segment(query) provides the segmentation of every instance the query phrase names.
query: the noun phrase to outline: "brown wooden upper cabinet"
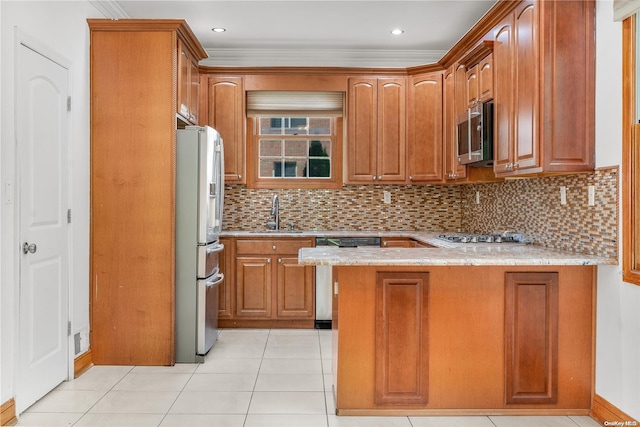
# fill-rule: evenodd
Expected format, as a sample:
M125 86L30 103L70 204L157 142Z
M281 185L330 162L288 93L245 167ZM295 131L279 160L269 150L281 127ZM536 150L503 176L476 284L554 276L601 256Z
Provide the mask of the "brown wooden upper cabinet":
M493 75L492 54L489 54L478 63L469 68L466 73L467 86L467 90L466 94L469 108L479 102L485 102L493 99Z
M478 94L480 102L485 102L494 98L493 89L494 82L493 69L493 54L490 54L483 58L478 65Z
M350 78L348 85L348 109L347 172L346 183L405 183L406 176L406 79L402 77L394 78Z
M408 183L438 182L442 181L443 175L443 78L442 72L435 72L411 76L409 80L408 109L408 148L407 153Z
M199 80L198 61L195 55L191 53L183 41L179 39L177 43L178 55L178 100L177 111L180 116L190 124L198 125Z
M495 27L493 56L495 77L494 91L495 119L494 172L499 176L588 171L594 169L595 133L594 129L595 43L594 21L595 1L558 1L552 2L527 0L520 4Z
M207 115L207 124L217 130L223 139L224 149L225 183L246 183L245 138L245 113L244 78L239 76L226 77L222 76L212 76L208 78Z
M454 181L467 178L467 167L464 165L459 165L457 161L456 128L456 123L457 115L466 109L465 105L466 97L466 85L461 83L463 76L466 83L466 74L464 65L454 64L445 71L443 78L444 82L443 95L443 147L445 151L444 179L448 181Z

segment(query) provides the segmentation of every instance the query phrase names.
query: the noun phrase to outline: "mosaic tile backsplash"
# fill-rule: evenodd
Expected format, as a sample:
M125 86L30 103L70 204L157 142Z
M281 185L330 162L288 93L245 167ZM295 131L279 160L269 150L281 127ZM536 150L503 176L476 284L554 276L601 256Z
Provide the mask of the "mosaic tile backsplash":
M223 229L232 231L245 230L264 230L269 219L273 195L278 193L280 206L280 228L287 228L292 222L297 230L357 230L388 231L411 230L417 231L458 230L461 221L460 188L456 186L396 186L392 185L376 186L345 186L340 189L250 189L237 185L226 185ZM391 196L391 204L383 204L384 191L389 191Z
M461 188L462 230L475 233L487 233L503 230L513 230L527 234L533 239L533 243L551 248L613 258L618 257L619 185L619 171L617 167L599 169L592 173L527 179L509 180L499 183L467 185ZM595 206L588 206L588 188L592 184L595 188ZM560 190L562 186L566 187L566 205L561 205ZM480 192L480 203L476 205L476 192Z
M280 201L280 227L285 228L292 224L302 230L441 231L460 231L472 233L491 233L496 231L511 230L529 235L535 244L557 249L615 258L618 254L618 210L619 172L617 167L600 169L592 173L550 177L509 180L497 183L463 185L385 186L345 186L340 189L250 189L237 185L226 185L223 229L232 231L264 230L269 219L273 194L278 194ZM588 185L595 186L595 206L588 206ZM563 185L567 191L567 205L560 205L560 189ZM384 191L390 191L392 204L383 204ZM480 203L476 205L476 192L480 192Z

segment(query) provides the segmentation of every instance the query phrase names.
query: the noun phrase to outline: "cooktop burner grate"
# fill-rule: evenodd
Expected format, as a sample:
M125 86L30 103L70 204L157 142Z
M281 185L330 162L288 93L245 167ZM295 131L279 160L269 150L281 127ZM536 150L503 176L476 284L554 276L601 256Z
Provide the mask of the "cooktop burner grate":
M518 243L514 236L510 235L505 236L500 234L441 234L437 238L453 243Z

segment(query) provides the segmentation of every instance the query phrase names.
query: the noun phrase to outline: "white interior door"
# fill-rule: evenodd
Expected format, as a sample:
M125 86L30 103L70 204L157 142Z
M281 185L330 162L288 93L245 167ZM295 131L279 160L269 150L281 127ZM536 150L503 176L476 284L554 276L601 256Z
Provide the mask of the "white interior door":
M68 203L68 116L67 107L69 70L20 43L17 53L16 128L20 198L19 211L20 257L19 324L19 347L16 389L16 407L18 414L68 378L69 351L67 327L69 316L68 304L69 282L68 235L67 215Z

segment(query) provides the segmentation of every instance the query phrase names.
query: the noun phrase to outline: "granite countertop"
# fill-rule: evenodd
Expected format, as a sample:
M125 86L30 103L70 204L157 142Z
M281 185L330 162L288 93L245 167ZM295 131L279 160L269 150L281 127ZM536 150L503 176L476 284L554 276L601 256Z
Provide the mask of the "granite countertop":
M326 247L302 248L299 252L299 263L306 265L404 265L408 266L415 265L451 266L470 265L617 265L617 259L549 249L541 246L512 243L452 243L438 239L439 232L396 231L388 232L364 231L282 231L224 231L221 236L238 237L339 237L344 236L357 237L361 236L384 237L408 237L435 247L425 248L379 248L375 247L341 248Z

